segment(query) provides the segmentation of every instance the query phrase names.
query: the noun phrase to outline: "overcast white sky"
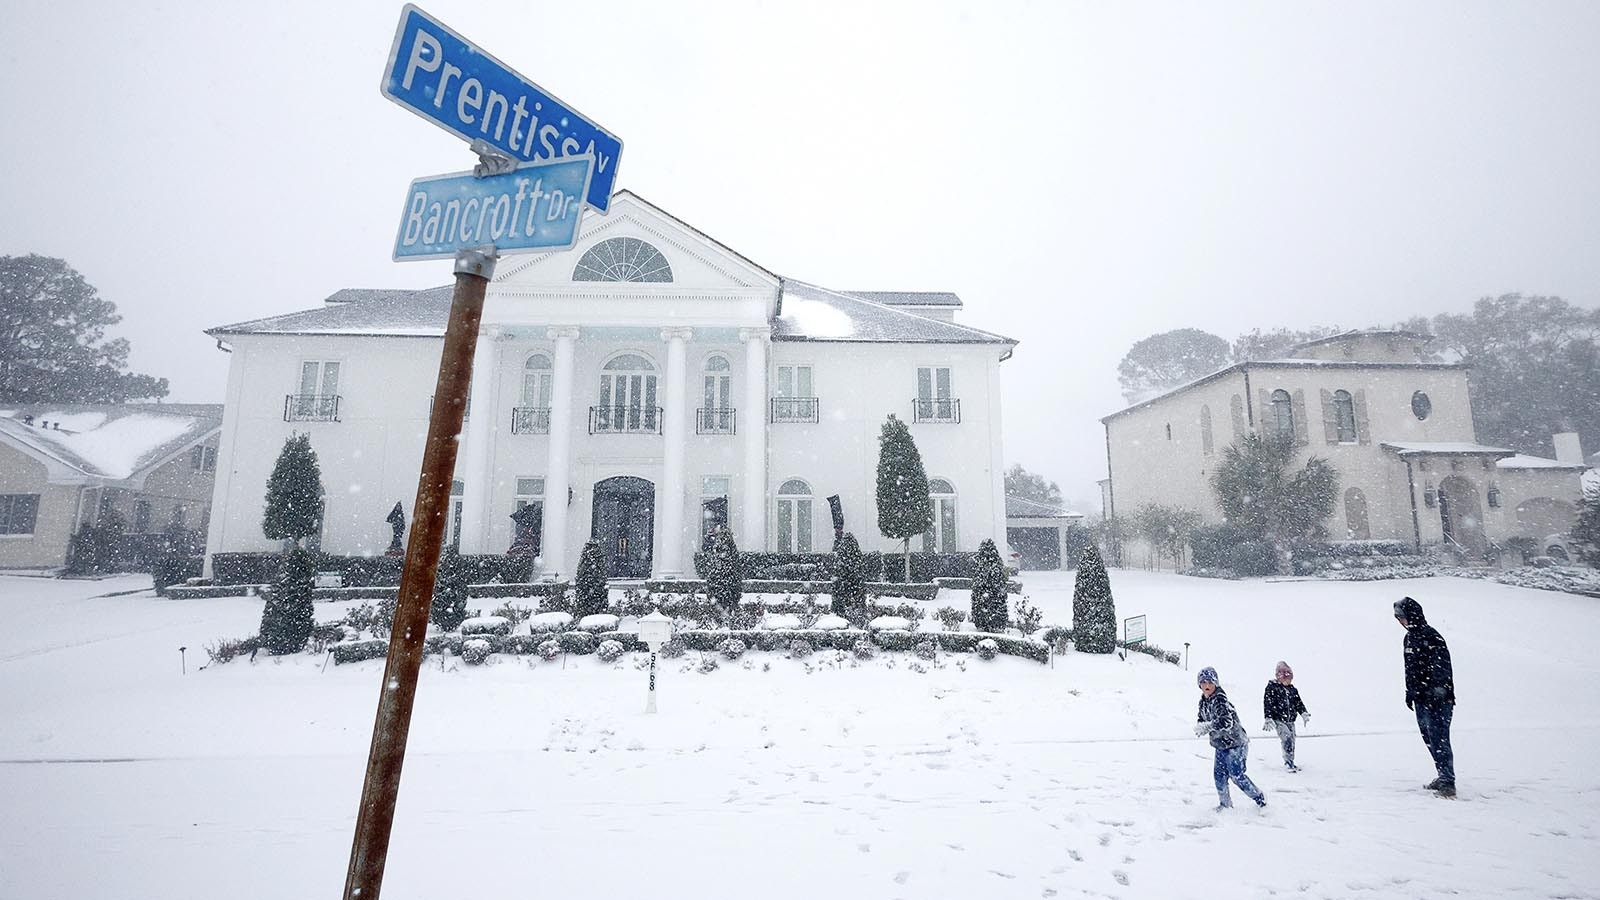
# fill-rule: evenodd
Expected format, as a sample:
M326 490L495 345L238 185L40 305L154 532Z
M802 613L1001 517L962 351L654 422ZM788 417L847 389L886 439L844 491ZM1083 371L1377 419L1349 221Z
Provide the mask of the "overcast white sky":
M760 2L497 3L436 0L424 8L623 138L619 182L775 272L842 289L955 290L968 303L964 320L1023 340L1006 371L1006 457L1049 476L1086 507L1105 468L1101 416L1121 407L1114 366L1132 342L1156 331L1193 325L1230 338L1251 327L1370 324L1467 307L1479 296L1513 291L1553 294L1593 307L1600 293L1600 3L1171 4ZM401 7L398 2L146 3L7 0L1 13L0 253L63 256L120 307L136 370L170 378L174 400L220 401L227 360L200 331L221 323L315 306L340 287L430 286L450 281L449 261L391 263L389 255L409 179L470 167L462 142L381 98L377 87Z

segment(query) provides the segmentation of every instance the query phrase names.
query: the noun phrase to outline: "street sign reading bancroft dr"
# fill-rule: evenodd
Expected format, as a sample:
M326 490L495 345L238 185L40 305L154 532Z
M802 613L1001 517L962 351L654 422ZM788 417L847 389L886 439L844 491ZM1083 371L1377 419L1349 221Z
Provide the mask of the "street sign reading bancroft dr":
M409 188L393 255L394 261L453 257L458 251L492 245L501 253L523 251L571 248L576 241L583 203L593 170L592 159L586 155L549 162L527 163L508 173L484 177L468 172L415 179Z
M387 98L468 141L483 140L519 162L554 160L586 154L594 158L594 172L584 201L601 212L607 211L622 147L621 141L505 64L409 3L403 9L381 88Z

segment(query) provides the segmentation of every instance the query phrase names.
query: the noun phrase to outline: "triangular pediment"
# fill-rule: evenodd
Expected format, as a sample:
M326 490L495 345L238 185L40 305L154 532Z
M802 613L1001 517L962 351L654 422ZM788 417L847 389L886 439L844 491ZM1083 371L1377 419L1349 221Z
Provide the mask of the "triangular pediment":
M491 295L574 289L583 291L602 286L608 290L634 290L653 293L777 292L779 277L629 191L615 194L608 215L586 209L577 243L571 250L502 259L490 288ZM631 238L655 248L671 268L671 282L574 281L574 273L580 261L596 244L616 238Z

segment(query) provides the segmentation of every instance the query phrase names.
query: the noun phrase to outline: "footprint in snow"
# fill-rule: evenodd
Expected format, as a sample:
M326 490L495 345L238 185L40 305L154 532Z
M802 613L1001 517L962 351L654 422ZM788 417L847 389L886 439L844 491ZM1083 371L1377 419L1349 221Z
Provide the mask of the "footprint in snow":
M910 878L910 873L906 871L899 871L893 876L893 880L898 884L906 884Z
M1125 886L1129 884L1129 877L1125 872L1118 870L1111 872L1114 879L1120 884Z

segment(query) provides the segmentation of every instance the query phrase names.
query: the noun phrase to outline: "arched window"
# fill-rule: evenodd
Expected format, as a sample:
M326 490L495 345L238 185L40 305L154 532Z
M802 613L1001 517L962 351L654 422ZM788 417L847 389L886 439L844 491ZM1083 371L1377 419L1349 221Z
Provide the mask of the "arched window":
M642 240L630 237L618 237L602 241L587 251L578 262L573 274L573 281L618 282L673 282L670 264L657 248Z
M1272 392L1270 402L1270 416L1266 424L1269 437L1292 442L1295 438L1292 398L1286 390L1279 389Z
M1359 488L1351 487L1345 492L1344 499L1347 528L1347 538L1351 540L1369 540L1371 536L1370 531L1367 503L1364 494Z
M697 420L699 433L718 434L732 433L734 429L733 414L733 405L731 401L731 364L725 356L715 354L706 357L703 368L703 406Z
M1208 405L1202 405L1200 413L1200 422L1203 454L1208 456L1214 453L1214 444L1212 418L1211 412Z
M1355 443L1357 439L1357 429L1353 398L1349 391L1338 390L1333 393L1333 402L1338 443Z
M777 500L777 543L779 552L807 553L812 551L812 507L811 488L806 481L797 478L786 480L779 488Z
M549 357L539 352L529 356L524 366L520 402L513 410L512 429L513 434L548 434L553 379Z
M958 551L958 537L955 489L950 481L942 478L930 478L928 483L934 514L933 525L923 537L923 550L929 552L952 553Z
M657 405L657 378L653 363L644 356L633 353L623 353L604 364L600 380L599 402L592 417L595 432L656 432L659 428L659 411Z

